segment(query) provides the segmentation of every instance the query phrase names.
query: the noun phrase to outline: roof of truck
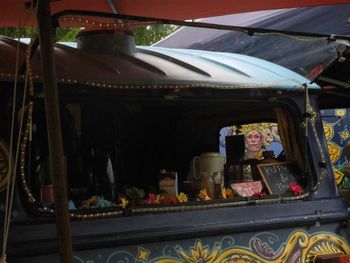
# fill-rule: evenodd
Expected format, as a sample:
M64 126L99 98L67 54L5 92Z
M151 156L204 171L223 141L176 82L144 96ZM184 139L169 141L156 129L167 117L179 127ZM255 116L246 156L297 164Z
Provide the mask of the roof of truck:
M85 50L62 44L56 44L54 49L57 79L58 83L71 84L79 84L103 88L137 88L141 89L154 88L218 88L222 89L253 88L300 89L304 83L309 83L309 80L290 70L269 62L249 56L229 53L153 47L143 47L139 46L127 52L101 53ZM18 42L12 39L1 37L0 42L0 80L6 81L14 78L16 53ZM40 60L39 52L37 50L31 60L31 67L34 78L37 82L41 79ZM25 65L25 53L28 45L20 42L19 65ZM310 88L318 88L317 84L310 84ZM24 77L23 71L20 77Z

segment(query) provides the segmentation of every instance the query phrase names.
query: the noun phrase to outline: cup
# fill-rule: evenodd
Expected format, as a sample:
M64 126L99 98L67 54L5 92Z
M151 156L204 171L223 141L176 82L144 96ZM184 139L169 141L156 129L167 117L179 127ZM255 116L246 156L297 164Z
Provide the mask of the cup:
M52 206L50 205L54 204L54 200L53 185L42 185L40 191L40 199L43 206Z

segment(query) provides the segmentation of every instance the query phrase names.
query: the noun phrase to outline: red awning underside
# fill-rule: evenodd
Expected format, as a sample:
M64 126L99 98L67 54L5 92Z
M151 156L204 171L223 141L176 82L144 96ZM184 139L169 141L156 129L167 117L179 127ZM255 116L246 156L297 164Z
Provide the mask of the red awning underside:
M159 18L179 20L191 19L237 13L262 10L323 5L339 4L350 3L350 0L263 0L247 0L243 1L235 0L165 0L112 0L112 1L120 14L141 16ZM31 1L25 0L1 0L0 7L0 26L33 26L35 19L34 12L29 10L25 7L25 3ZM112 12L107 0L59 0L57 1L52 1L52 14L64 10L71 9L75 9L106 12Z

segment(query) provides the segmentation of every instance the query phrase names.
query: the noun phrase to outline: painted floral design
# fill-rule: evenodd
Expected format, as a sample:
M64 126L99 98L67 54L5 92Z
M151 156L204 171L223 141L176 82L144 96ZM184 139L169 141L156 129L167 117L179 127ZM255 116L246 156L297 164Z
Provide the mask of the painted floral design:
M340 117L344 117L346 114L346 109L337 109L335 110L336 116Z
M323 127L325 135L327 140L331 140L333 136L334 132L334 130L333 125L327 122L323 121Z
M208 246L203 247L201 242L202 241L198 240L195 245L195 246L190 248L189 252L186 251L181 248L179 249L178 254L184 259L186 263L215 263L218 255L220 251L220 247L216 242L212 250L210 252Z
M328 141L327 144L330 156L331 162L332 164L336 163L339 159L341 155L342 150L340 146L339 146L335 143L331 141Z
M345 255L350 254L350 247L339 236L328 233L316 233L310 236L307 232L300 230L293 231L286 241L280 244L278 248L272 248L269 243L262 240L256 236L251 239L248 246L235 246L223 247L221 243L215 242L213 246L207 245L202 245L202 241L197 239L193 247L190 247L188 251L178 245L176 249L178 257L164 257L158 258L150 262L157 263L212 263L216 262L225 263L245 263L249 262L254 263L298 263L302 262L309 263L314 262L315 257L319 255L334 254L338 254Z

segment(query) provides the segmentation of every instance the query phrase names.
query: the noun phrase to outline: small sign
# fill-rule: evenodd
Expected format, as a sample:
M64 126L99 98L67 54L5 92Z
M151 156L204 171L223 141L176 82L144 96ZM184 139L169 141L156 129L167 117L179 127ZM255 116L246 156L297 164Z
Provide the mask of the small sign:
M297 177L298 179L299 172L295 163L293 162L278 162L274 163L258 164L257 167L264 182L270 194L278 194L280 195L288 193L290 187L290 183L294 181L294 182L298 182Z

